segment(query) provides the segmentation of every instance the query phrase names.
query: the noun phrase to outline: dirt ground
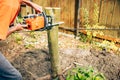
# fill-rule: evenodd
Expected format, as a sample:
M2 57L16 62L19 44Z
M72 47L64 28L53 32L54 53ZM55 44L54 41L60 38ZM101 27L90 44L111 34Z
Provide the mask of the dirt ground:
M50 57L49 54L47 40L47 33L45 32L38 32L34 33L35 36L28 35L30 34L26 32L22 33L19 33L19 35L22 35L23 39L23 41L21 42L16 42L16 39L14 35L12 35L5 41L0 42L0 49L7 58L21 73L23 77L23 80L42 80L41 77L43 77L47 75L50 75L51 71ZM95 48L91 47L91 45L83 43L78 40L73 38L73 36L60 33L59 34L59 48L60 62L63 73L63 77L65 73L67 68L72 66L72 65L76 64L80 66L91 66L95 69L103 73L107 79L108 80L120 80L120 66L119 68L120 62L120 56L113 53L102 51ZM26 47L26 42L30 42L27 40L32 40L30 39L34 38L36 39L31 41L34 43L29 43L33 45L35 46L30 46Z

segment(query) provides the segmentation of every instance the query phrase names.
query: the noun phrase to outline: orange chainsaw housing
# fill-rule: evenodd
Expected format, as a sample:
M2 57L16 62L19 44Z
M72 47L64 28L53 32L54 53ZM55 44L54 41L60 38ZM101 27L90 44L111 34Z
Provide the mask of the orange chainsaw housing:
M27 18L25 21L28 26L27 28L30 30L37 30L43 28L44 28L45 24L44 17L42 16L37 16L34 18Z

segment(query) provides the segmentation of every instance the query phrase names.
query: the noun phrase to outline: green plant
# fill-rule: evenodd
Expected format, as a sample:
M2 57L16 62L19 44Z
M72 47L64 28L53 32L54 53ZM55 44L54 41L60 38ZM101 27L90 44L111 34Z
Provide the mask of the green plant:
M24 40L24 47L28 49L29 48L34 48L37 42L37 39L30 36L31 37L26 37Z
M117 51L119 49L115 44L115 42L112 42L104 40L104 41L101 42L103 43L98 43L97 46L102 49L106 49L107 51L114 50L112 51Z
M27 49L32 48L34 48L34 45L30 44L26 44L23 46Z
M39 43L38 38L40 37L40 33L39 35L37 31L37 33L34 31L29 32L27 35L29 35L25 37L23 43L24 41L24 47L28 49L30 48L34 48L36 44L38 44Z
M81 33L79 35L79 40L83 42L87 42L87 36L85 34Z
M19 44L22 44L23 37L19 34L18 33L14 33L13 36L15 38L15 42Z
M86 67L77 67L75 68L74 68L68 72L66 79L67 80L106 80L104 75L101 73L97 72L92 68L88 67L90 68Z
M36 38L36 36L35 31L31 31L29 34L31 38Z
M22 23L23 22L23 18L21 16L17 16L16 21L16 23Z

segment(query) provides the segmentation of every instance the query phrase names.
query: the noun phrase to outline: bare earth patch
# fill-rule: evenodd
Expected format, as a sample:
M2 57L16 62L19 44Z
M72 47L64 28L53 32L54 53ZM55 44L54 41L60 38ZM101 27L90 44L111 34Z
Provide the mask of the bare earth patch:
M20 33L18 34L23 36L21 37L24 37L22 42L18 43L17 44L16 40L13 35L9 37L6 41L0 42L0 48L3 53L12 64L20 71L23 76L23 80L43 80L43 79L40 78L47 75L50 75L51 71L50 56L49 56L47 40L47 33L45 32L35 32L34 34L35 36L32 36L28 34L29 33ZM114 54L109 52L104 52L91 47L91 45L87 44L85 44L74 38L73 36L59 33L59 46L60 62L62 70L65 73L62 75L66 74L66 73L65 69L72 66L70 65L76 64L80 66L91 66L95 69L101 72L105 75L108 80L120 80L120 66L119 68L120 62L120 56ZM32 38L34 37L36 39L31 41L33 41L32 45L34 45L34 46L26 48L26 41L31 39L31 36ZM49 80L49 77L48 79Z

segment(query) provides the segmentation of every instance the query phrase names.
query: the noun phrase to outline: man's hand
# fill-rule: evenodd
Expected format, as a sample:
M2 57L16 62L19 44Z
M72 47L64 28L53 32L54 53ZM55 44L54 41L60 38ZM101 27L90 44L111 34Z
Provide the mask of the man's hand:
M19 31L24 29L23 28L21 24L17 24L15 27L15 31Z
M23 28L21 24L17 24L16 26L10 28L7 34L7 37L14 32L17 31L23 30Z
M37 13L39 13L43 12L42 7L34 3L33 2L33 7Z
M24 3L31 7L35 9L37 13L39 13L43 12L42 7L37 4L34 3L28 0L22 0L22 3Z

